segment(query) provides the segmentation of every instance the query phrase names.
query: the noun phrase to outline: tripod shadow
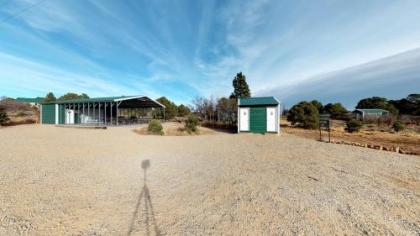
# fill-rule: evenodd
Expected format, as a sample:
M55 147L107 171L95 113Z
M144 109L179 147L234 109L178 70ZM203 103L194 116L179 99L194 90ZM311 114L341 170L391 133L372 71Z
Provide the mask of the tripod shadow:
M129 236L136 232L136 228L143 223L145 228L145 234L150 236L151 232L151 228L154 231L155 235L161 235L156 222L154 211L149 190L147 186L147 170L150 166L150 160L143 160L141 166L144 172L144 184L142 189L138 197L138 199L131 221L128 233L127 235ZM142 201L144 203L144 207L141 215L140 211Z

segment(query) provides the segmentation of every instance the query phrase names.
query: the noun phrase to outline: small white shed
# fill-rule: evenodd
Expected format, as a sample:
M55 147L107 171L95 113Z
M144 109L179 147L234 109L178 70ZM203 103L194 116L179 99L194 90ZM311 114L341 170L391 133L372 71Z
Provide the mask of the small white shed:
M276 98L272 97L252 97L250 98L242 98L238 99L238 119L237 124L238 128L237 132L239 133L243 132L260 133L280 133L279 119L280 121L280 103Z

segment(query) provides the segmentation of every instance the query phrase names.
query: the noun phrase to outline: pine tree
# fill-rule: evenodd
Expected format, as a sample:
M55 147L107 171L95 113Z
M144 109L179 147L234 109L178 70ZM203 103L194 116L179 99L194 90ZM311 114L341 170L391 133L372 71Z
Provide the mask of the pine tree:
M245 75L242 74L242 72L237 73L237 74L233 80L233 83L234 91L231 95L230 98L246 98L251 96L251 93L248 84L247 84Z
M52 102L56 100L56 98L52 92L49 92L44 99L44 102Z

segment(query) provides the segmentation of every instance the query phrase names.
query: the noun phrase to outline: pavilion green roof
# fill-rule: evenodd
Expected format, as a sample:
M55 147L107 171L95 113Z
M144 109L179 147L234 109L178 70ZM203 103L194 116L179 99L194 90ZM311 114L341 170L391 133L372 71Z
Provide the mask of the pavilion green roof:
M114 102L121 99L128 98L132 98L135 96L115 96L111 97L105 97L87 98L74 99L64 100L58 100L50 102L46 102L49 104L62 104L73 103L77 103L102 102Z
M17 97L19 98L14 99L17 101L27 103L42 103L44 100L45 99L41 97L31 98Z

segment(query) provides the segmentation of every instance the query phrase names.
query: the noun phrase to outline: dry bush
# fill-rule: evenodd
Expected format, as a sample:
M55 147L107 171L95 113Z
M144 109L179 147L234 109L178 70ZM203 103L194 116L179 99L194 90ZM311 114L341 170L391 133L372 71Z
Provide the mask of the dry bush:
M32 109L30 105L26 103L19 102L15 100L10 98L7 98L0 101L0 107L4 108L6 112L23 111L32 111Z
M358 120L354 119L349 121L346 123L346 128L347 132L351 133L355 132L359 132L359 131L362 127L362 122L361 122Z
M381 127L386 127L388 128L392 126L392 125L395 121L396 120L395 117L391 116L381 116L383 117L379 117L377 123L378 121L378 126Z
M374 125L378 126L376 127L379 128L390 128L395 121L396 119L396 117L392 116L366 116L363 121L363 124Z
M5 123L4 126L13 126L17 125L32 124L36 123L36 120L31 118L25 118L27 119L13 120L15 119L8 121L10 122Z
M400 121L405 124L408 125L415 125L420 126L420 116L406 115L401 115L400 117Z
M217 129L230 130L236 130L237 128L236 124L232 124L223 122L211 121L201 122L201 126L209 128Z

